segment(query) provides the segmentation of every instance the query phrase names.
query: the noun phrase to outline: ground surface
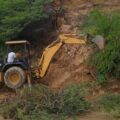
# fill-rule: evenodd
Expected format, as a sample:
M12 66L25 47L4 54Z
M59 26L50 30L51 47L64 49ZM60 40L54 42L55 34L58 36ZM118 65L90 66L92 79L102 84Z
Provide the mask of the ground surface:
M97 112L94 112L90 113L84 114L76 118L72 119L67 119L70 120L120 120L115 118L114 118L109 114Z
M64 45L58 53L57 53L50 66L46 76L42 81L47 81L47 83L51 88L55 89L59 89L67 85L75 83L80 83L86 81L95 81L94 70L94 69L89 68L88 64L87 66L88 58L98 49L92 45ZM85 15L86 16L92 9L96 8L100 8L105 11L115 10L120 8L120 0L64 0L63 6L65 9L65 16L61 18L60 17L60 22L61 26L60 31L63 33L73 33L78 34L80 30L78 30L78 24L77 22L78 18L82 21ZM120 82L116 80L115 82L112 82L102 88L95 88L95 86L90 90L91 96L92 94L95 98L99 93L99 95L103 94L107 91L111 90L115 92L120 92ZM109 115L104 113L100 113L92 112L94 113L89 113L80 117L78 120L115 120ZM3 89L1 90L0 91L0 99L5 99L11 96L15 96L15 93L6 91L6 89L3 93ZM4 120L1 116L0 120ZM73 119L69 119L67 120L71 120ZM81 24L81 23L82 22L78 23Z
M120 120L120 119L116 119L114 118L109 114L97 112L91 112L93 113L89 113L83 114L79 116L71 118L67 118L66 120ZM6 120L4 118L0 116L0 120ZM9 120L11 119L6 119Z
M0 120L6 120L6 119L5 119L1 116L0 115ZM12 119L8 119L7 120L11 120Z

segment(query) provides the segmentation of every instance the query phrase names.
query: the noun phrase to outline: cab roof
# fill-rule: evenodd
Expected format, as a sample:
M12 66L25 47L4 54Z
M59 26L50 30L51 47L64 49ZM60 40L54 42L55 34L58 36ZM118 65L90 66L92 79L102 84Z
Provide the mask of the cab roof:
M6 45L19 44L30 44L30 42L26 40L18 40L14 41L6 41L5 43Z

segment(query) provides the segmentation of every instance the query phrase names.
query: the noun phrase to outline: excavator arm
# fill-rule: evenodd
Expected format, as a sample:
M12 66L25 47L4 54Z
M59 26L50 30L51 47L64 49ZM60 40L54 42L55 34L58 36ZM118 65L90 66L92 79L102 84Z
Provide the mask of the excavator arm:
M56 53L62 46L64 44L86 44L86 40L78 39L74 37L74 35L71 36L71 34L65 34L67 35L63 34L59 36L59 39L50 44L48 47L46 47L41 57L39 64L38 72L37 75L36 73L37 77L41 77L41 78L45 76L47 70L52 59Z

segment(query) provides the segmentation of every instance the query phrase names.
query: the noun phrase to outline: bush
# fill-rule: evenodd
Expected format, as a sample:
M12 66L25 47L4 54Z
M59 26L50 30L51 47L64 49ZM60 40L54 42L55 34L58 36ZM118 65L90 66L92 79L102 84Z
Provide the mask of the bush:
M84 112L83 111L88 109L90 106L90 104L89 103L85 101L84 97L83 93L84 94L82 90L81 86L77 85L79 86L74 85L69 87L63 91L62 91L61 95L62 94L63 103L64 103L62 107L62 113L68 115L74 115L80 112Z
M52 120L58 116L73 115L78 114L76 113L82 112L86 110L90 107L90 104L84 99L83 94L80 87L75 85L58 92L51 91L51 90L44 86L34 86L30 92L28 89L25 89L22 94L18 95L18 97L14 98L14 102L13 104L13 99L9 102L0 104L0 113L5 116L7 116L11 118L23 120L24 119L32 120L35 119L35 120L39 119L44 120L44 118L47 120L47 117Z
M97 35L99 34L104 36L106 44L104 51L104 52L102 51L98 53L95 54L95 56L93 64L97 69L98 73L98 80L97 82L101 84L106 82L107 78L107 75L110 75L112 77L120 78L120 16L119 11L114 11L109 13L105 13L98 11L95 10L91 12L91 13L87 18L84 23L82 27L83 27L83 31L86 33L89 33L93 35Z

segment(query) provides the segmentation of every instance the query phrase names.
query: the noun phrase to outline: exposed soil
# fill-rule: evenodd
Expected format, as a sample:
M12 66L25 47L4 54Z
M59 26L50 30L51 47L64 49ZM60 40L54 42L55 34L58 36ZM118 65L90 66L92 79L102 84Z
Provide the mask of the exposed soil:
M7 120L5 119L1 116L0 115L0 120ZM6 119L9 120L13 120L11 119Z
M91 55L98 51L97 47L92 44L87 44L89 45L64 45L59 51L54 58L48 70L47 74L44 78L43 81L47 81L47 83L51 88L58 89L70 84L83 82L86 81L95 81L96 79L94 73L95 75L95 71L94 69L89 67L87 63ZM64 15L65 16L58 19L60 20L57 20L61 23L60 32L61 33L70 33L79 34L81 30L79 29L78 28L78 18L79 20L79 25L83 21L85 16L92 10L96 8L99 8L107 12L112 10L119 9L120 7L120 1L118 0L113 0L115 1L109 0L67 0L63 0L63 7L65 11Z
M98 112L93 112L89 113L83 114L78 117L75 118L78 120L119 120L119 119L111 117L113 116L111 115L106 113ZM66 119L69 120L75 120L73 119Z
M51 64L47 74L45 78L44 79L49 82L48 83L50 87L56 89L56 88L60 88L73 83L76 82L80 82L93 80L93 79L90 73L90 68L86 65L87 60L93 52L93 50L91 46L87 46L73 45L64 45L61 50L57 53L54 59L54 62Z

